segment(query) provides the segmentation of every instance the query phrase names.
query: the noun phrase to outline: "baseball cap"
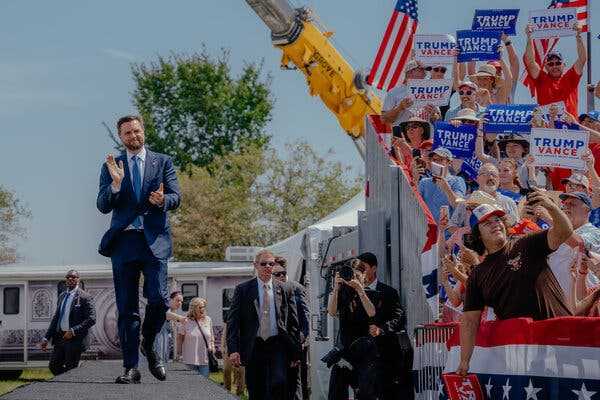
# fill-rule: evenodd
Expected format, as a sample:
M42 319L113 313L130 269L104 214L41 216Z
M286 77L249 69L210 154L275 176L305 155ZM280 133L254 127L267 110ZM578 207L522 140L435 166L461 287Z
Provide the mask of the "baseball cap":
M405 67L405 73L407 73L412 70L419 68L424 68L422 64L419 62L413 59L408 62Z
M570 193L563 193L559 196L561 200L565 200L568 198L575 198L581 201L591 210L592 208L592 202L590 197L587 193L581 192L574 192Z
M496 77L496 68L492 65L487 64L483 64L478 67L476 74L470 76L470 78L477 77Z
M459 89L464 86L466 86L472 88L473 90L477 90L478 88L477 84L469 80L465 80L465 81L460 82L458 86Z
M485 221L493 216L503 217L507 213L499 207L494 205L487 204L483 204L473 209L470 219L470 225L472 229L478 224Z
M594 120L598 122L599 120L600 122L600 111L593 110L586 113L580 114L579 118L579 122L584 122L582 121L586 118L589 118Z
M434 154L447 159L452 160L454 157L450 150L446 149L448 148L441 147L437 147L436 149L431 152L430 157Z
M551 51L549 52L548 52L545 59L546 61L550 59L551 58L557 58L561 60L562 62L563 58L560 52L556 51Z
M580 173L573 173L570 177L560 180L563 185L567 183L571 183L579 185L582 185L586 187L586 189L589 189L589 182L588 178L584 175Z

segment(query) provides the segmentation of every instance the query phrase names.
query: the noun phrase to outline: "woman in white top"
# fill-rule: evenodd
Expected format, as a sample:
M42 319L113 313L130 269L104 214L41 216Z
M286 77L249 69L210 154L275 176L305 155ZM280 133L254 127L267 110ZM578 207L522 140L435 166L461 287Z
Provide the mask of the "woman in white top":
M180 324L178 332L177 349L178 358L191 369L206 377L209 377L209 369L208 352L215 349L213 332L211 319L206 313L206 308L207 300L197 297L191 300L189 305L188 318L186 321Z

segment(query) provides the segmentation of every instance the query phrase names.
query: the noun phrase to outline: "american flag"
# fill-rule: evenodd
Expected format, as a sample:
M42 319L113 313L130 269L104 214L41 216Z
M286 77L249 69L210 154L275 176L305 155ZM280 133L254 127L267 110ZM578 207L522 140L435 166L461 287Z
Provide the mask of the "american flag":
M582 32L588 32L588 25L587 20L588 14L587 10L588 0L553 0L548 7L550 9L558 8L575 7L577 8L577 21L582 27ZM546 55L554 49L560 39L557 38L553 38L549 39L533 39L535 60L541 67L546 57ZM524 85L528 87L532 96L535 96L535 91L533 81L530 76L526 73L523 81Z
M414 35L418 25L417 4L417 0L398 0L395 6L394 11L389 21L382 40L376 55L367 80L367 84L374 85L379 89L391 90L397 84L404 67L409 59L412 48Z

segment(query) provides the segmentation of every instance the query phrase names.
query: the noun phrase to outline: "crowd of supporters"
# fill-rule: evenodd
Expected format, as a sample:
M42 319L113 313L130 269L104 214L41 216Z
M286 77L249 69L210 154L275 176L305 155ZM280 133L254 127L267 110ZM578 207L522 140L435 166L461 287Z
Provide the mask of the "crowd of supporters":
M393 127L390 156L396 162L406 167L415 186L438 224L439 280L444 307L441 319L452 320L475 310L477 319L502 319L525 316L540 319L566 315L600 316L600 113L595 111L578 114L580 107L578 100L579 86L587 58L580 27L575 24L577 59L570 67L560 53L551 50L540 65L535 61L530 26L526 28L527 42L523 56L524 66L534 98L527 103L538 103L531 120L531 127L578 130L589 135L589 148L583 152L584 170L539 166L531 154L528 135L520 133L499 134L486 132L486 110L490 105L514 103L516 89L521 82L519 57L508 36L503 34L499 60L485 63L455 63L452 69L454 108L430 105L416 109L408 93L408 80L413 79L443 79L450 68L440 65L426 66L415 60L409 61L405 68L405 80L386 95L381 120ZM433 145L434 123L444 121L456 126L471 125L477 128L475 151L471 160L456 157L449 149ZM594 94L600 98L600 84ZM564 110L556 105L563 102Z

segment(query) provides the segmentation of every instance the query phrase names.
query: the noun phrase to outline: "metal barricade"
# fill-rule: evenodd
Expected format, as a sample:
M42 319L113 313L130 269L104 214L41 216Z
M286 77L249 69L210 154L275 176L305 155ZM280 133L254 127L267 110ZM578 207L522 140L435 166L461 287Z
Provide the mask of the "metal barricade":
M414 359L413 368L415 375L414 383L416 395L416 399L425 400L435 400L439 399L439 395L441 383L441 376L447 359L448 351L446 344L447 340L451 337L457 324L455 323L447 324L429 324L416 327L414 331Z

